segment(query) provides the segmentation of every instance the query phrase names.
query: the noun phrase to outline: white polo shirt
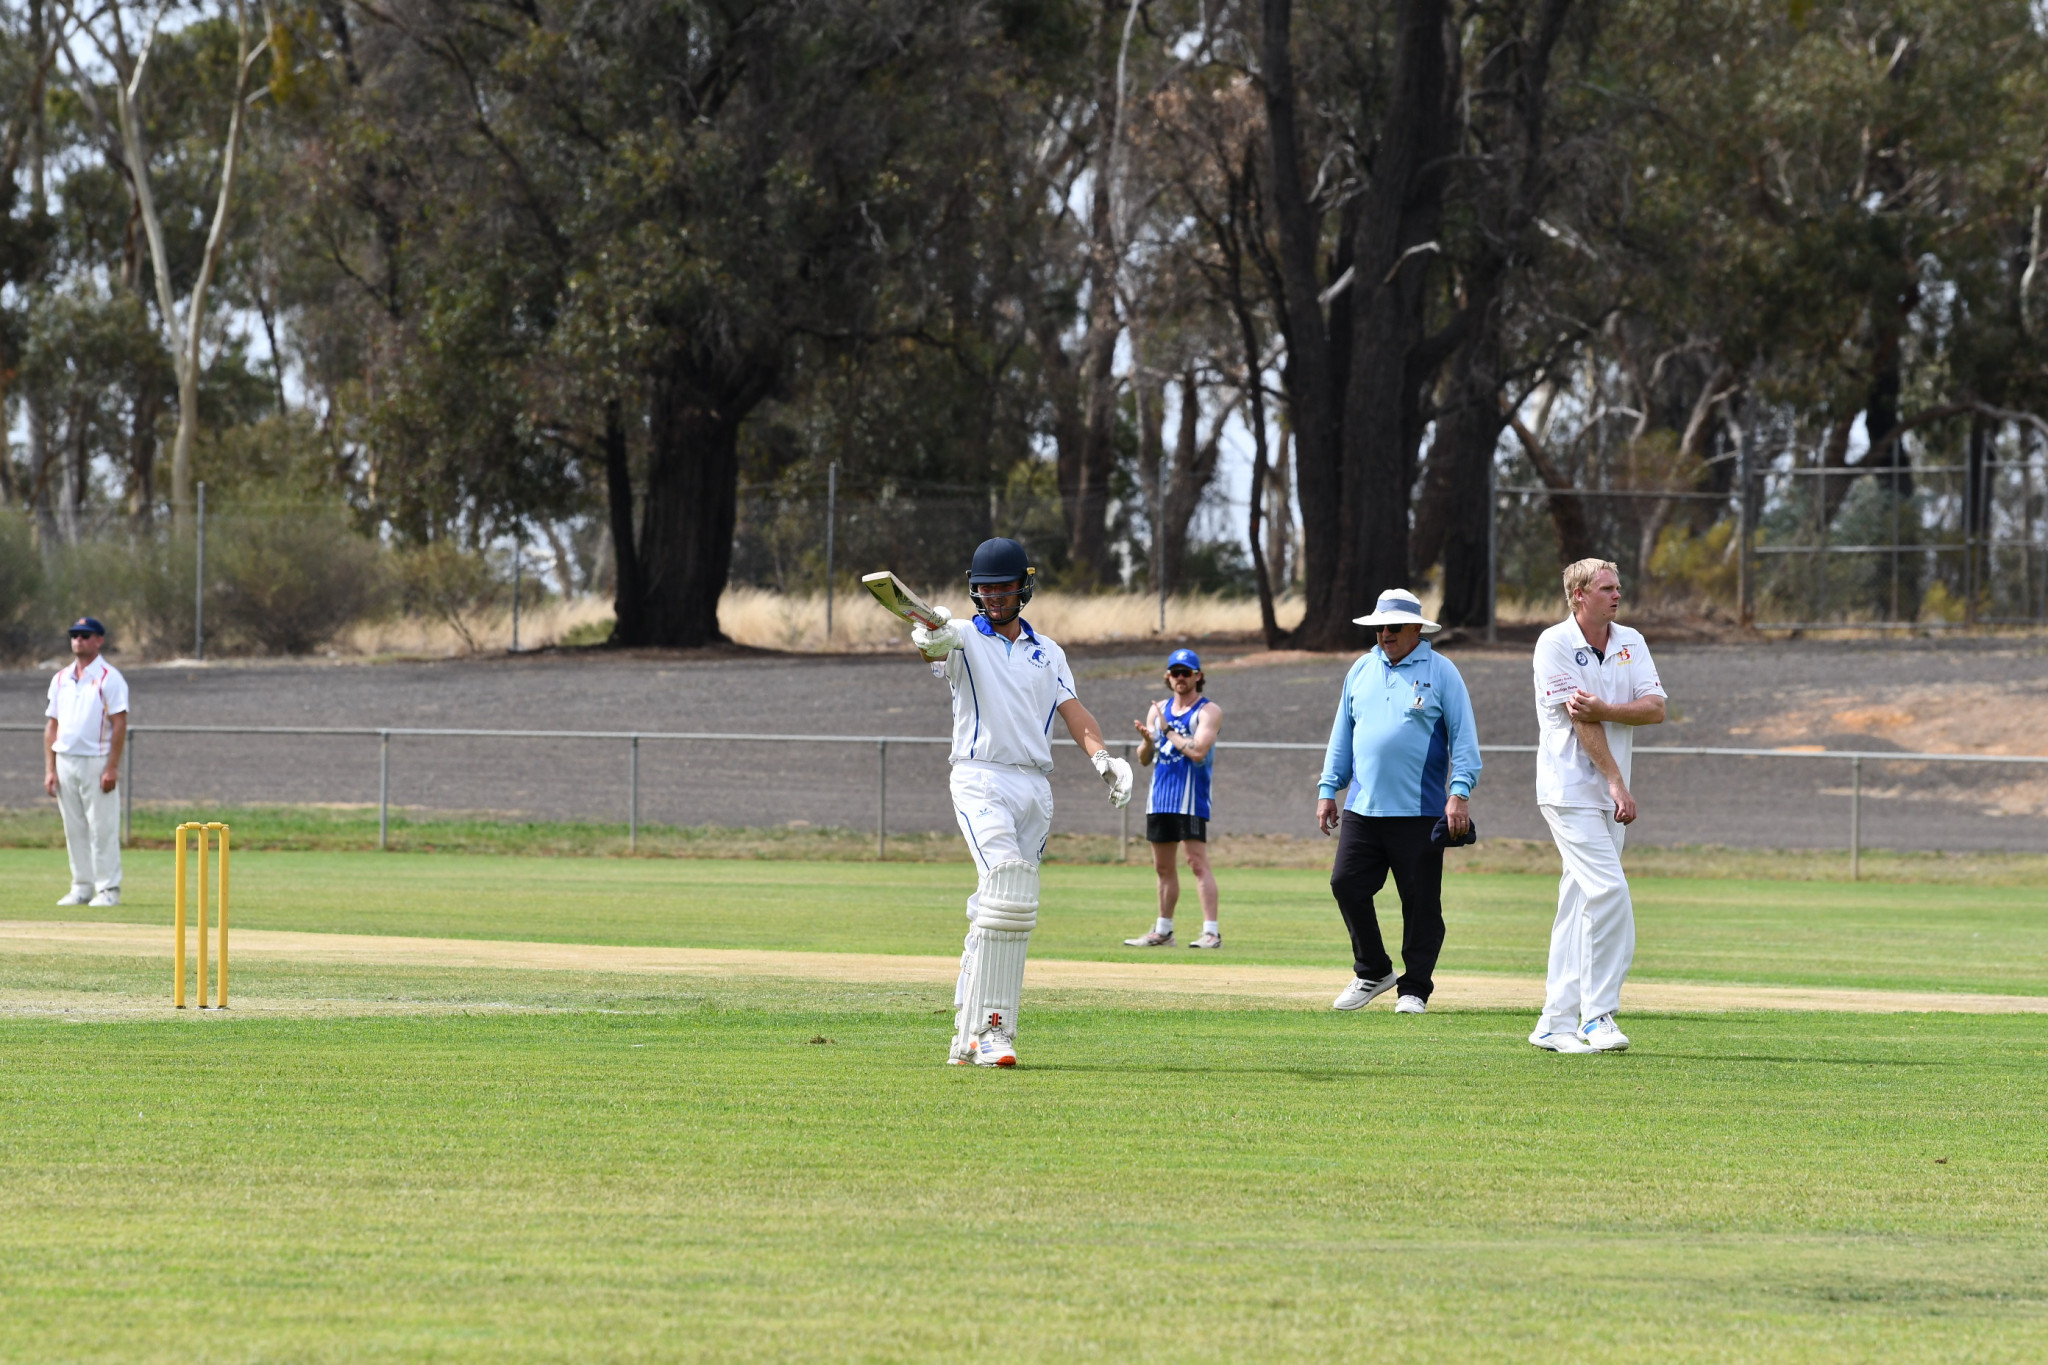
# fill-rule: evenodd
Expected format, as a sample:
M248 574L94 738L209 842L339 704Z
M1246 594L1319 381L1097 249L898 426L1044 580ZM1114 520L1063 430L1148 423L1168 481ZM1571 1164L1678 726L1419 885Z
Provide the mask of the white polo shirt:
M87 757L105 757L111 743L111 717L129 710L129 692L124 677L101 657L80 672L74 663L58 671L49 687L46 717L57 720L57 732L53 748L56 754Z
M960 624L965 645L932 668L952 689L954 721L950 761L956 763L973 760L1032 768L1047 774L1052 771L1051 732L1059 704L1077 697L1066 655L1054 641L1034 633L1026 621L1016 641L1004 640L980 614Z
M1604 779L1584 752L1564 703L1578 689L1611 704L1621 705L1649 696L1667 697L1641 633L1617 623L1610 626L1605 654L1590 647L1574 615L1541 634L1532 657L1539 736L1536 771L1538 804L1610 808L1613 802ZM1604 721L1608 744L1626 785L1630 780L1634 726Z

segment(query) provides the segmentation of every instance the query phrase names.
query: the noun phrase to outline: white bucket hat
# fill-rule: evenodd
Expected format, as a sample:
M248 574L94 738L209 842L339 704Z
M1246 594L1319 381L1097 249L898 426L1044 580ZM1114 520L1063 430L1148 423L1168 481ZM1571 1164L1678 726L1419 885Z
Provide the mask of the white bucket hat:
M1424 635L1434 634L1441 629L1440 624L1424 617L1419 599L1406 590L1394 589L1381 593L1373 613L1353 619L1355 624L1372 627L1384 625L1401 626L1411 624L1419 624Z

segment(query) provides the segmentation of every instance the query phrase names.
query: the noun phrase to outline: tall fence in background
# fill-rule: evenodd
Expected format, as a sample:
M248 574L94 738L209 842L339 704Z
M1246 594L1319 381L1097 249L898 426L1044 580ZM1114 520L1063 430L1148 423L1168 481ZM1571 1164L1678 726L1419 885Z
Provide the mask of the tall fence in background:
M1977 627L2048 626L2048 446L2028 427L2004 445L1974 427L1960 462L1902 453L1894 463L1865 466L1828 465L1822 449L1787 447L1764 459L1739 450L1729 462L1726 491L1642 488L1555 489L1533 484L1501 484L1494 500L1495 583L1509 592L1548 604L1556 598L1557 535L1551 504L1571 498L1594 543L1622 563L1632 597L1717 607L1756 630L1813 631L1873 628L1964 629Z
M138 737L153 735L314 737L374 740L378 747L379 848L389 844L393 740L437 738L505 742L566 740L619 745L622 773L621 801L627 821L629 850L637 850L641 820L641 756L643 745L771 744L781 746L867 746L874 751L873 823L877 857L886 857L888 836L888 783L890 748L950 745L950 738L933 736L778 734L727 732L658 732L480 729L424 727L334 727L161 725L130 727L120 784L124 842L131 836ZM1860 874L1864 766L1866 762L2010 766L2025 769L2048 768L2048 757L1881 751L1663 746L1636 746L1637 758L1714 757L1803 764L1832 763L1845 765L1851 783L1845 837L1853 878ZM1221 741L1217 749L1323 754L1324 745L1292 742ZM1535 745L1482 745L1481 755L1535 754ZM1124 807L1119 825L1120 857L1128 857L1131 806ZM6 726L18 732L41 733L42 726ZM1115 744L1129 758L1134 741ZM1133 805L1141 805L1142 790L1134 794ZM1071 747L1073 741L1059 738L1055 743Z

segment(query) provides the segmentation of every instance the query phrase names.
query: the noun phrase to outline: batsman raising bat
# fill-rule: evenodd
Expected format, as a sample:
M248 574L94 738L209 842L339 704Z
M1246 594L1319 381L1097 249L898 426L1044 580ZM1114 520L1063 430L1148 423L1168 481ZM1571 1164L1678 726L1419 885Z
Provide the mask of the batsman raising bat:
M888 572L864 580L884 605L913 622L912 643L951 688L954 715L950 787L957 818L980 872L978 887L966 901L967 930L956 991L956 1029L948 1064L1011 1067L1016 1064L1015 1035L1028 942L1037 920L1039 869L1053 814L1051 728L1055 712L1109 786L1111 804L1121 808L1131 799L1131 765L1109 754L1096 721L1078 699L1064 650L1032 629L1020 610L1031 597L1033 571L1022 544L998 537L981 543L972 558L967 585L977 613L966 621L954 620L946 607L928 607Z

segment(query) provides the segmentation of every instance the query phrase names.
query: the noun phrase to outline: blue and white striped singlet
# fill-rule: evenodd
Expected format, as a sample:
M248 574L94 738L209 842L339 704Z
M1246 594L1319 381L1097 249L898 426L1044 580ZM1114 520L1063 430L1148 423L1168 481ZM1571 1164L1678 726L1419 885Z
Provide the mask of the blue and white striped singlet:
M1156 754L1147 813L1152 814L1182 814L1206 820L1210 818L1211 781L1215 751L1213 746L1200 762L1191 761L1175 749L1161 745ZM1194 716L1209 700L1199 696L1186 712L1175 714L1170 697L1162 708L1165 728L1184 739L1191 737L1195 727Z

